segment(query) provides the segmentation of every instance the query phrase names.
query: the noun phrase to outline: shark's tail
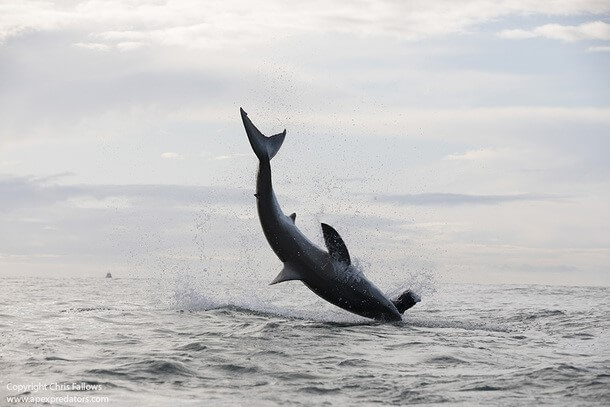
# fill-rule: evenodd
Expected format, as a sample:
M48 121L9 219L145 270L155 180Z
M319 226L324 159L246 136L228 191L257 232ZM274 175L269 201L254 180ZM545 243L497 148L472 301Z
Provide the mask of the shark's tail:
M392 301L393 303L401 314L412 307L417 303L421 301L421 299L418 295L411 291L407 290L402 294L398 297Z
M273 158L280 148L284 140L286 133L286 129L281 133L268 137L264 136L249 119L246 112L241 107L240 109L241 115L243 123L251 145L255 153L260 161L269 161Z

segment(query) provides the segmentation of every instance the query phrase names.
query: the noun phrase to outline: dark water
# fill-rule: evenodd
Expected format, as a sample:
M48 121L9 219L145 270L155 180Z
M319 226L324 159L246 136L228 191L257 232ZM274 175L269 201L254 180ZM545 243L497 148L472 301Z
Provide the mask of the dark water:
M0 404L6 404L6 396L55 397L61 405L314 405L400 405L420 403L430 405L610 405L610 289L573 287L448 285L427 296L398 324L381 324L358 318L319 301L296 283L285 284L281 298L248 297L217 293L211 297L199 288L175 287L167 281L138 279L21 279L3 279L0 285ZM39 390L16 387L40 384ZM72 390L76 383L87 390ZM81 399L58 399L70 395Z

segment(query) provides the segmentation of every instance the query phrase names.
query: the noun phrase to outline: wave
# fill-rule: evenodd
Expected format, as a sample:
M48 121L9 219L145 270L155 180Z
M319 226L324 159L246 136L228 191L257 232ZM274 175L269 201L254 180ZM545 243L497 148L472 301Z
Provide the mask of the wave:
M80 313L85 312L102 311L106 311L113 310L113 308L105 306L100 306L98 307L79 307L73 308L63 309L58 312L63 313Z
M234 316L241 314L269 319L280 318L286 320L295 320L321 323L327 325L342 327L363 326L376 326L384 323L352 314L316 298L315 302L304 300L302 308L295 308L293 302L289 302L282 298L265 298L249 293L242 296L231 296L226 293L218 294L204 294L190 287L179 286L175 290L173 307L181 311L200 312L216 312ZM507 333L515 330L497 322L458 320L448 320L444 318L437 312L425 317L425 311L419 311L415 317L412 312L407 312L401 321L387 324L405 328L452 329L459 329L469 331L481 331ZM563 311L551 311L549 315L558 315Z
M451 366L468 364L469 362L456 357L448 356L437 356L424 360L423 363L436 365L443 366Z
M112 368L98 368L88 370L86 373L104 376L108 376L129 377L133 379L158 378L168 376L177 376L192 377L197 376L197 373L187 367L182 363L177 361L161 359L149 359L125 364Z

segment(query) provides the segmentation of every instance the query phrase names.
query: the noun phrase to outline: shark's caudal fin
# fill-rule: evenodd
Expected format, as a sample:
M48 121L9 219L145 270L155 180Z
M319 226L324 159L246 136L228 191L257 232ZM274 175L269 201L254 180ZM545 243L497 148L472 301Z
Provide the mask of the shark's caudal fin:
M271 160L279 150L284 140L286 133L286 129L281 133L268 137L264 136L256 127L248 117L246 112L241 107L240 109L241 117L251 145L259 160Z
M397 298L392 301L393 303L401 314L412 307L417 303L421 301L421 298L416 294L409 290L407 290Z

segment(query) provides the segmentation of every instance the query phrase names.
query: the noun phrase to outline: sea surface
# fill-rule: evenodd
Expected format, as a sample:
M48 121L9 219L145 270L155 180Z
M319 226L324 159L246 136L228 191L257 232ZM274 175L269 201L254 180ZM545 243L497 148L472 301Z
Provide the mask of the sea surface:
M318 405L353 406L422 404L506 406L516 405L610 406L610 288L525 285L439 285L433 292L423 295L422 302L407 312L402 323L378 323L354 316L321 301L296 282L284 283L282 288L263 286L252 291L277 294L230 295L231 290L209 294L204 287L160 279L124 278L3 278L0 283L0 405L9 405L12 396L21 397L19 406L34 401L66 405L266 406L271 405L303 406Z

